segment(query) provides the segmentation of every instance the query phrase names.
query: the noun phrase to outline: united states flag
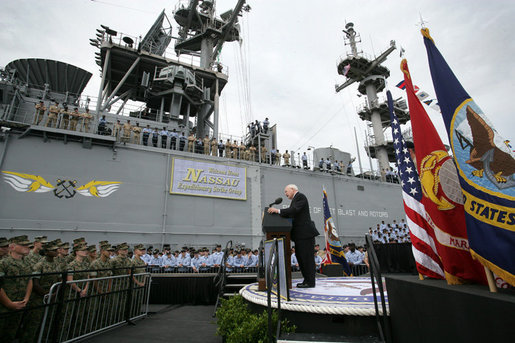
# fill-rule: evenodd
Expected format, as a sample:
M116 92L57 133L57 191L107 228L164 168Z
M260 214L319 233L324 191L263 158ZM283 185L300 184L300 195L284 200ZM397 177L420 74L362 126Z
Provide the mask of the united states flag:
M393 110L393 101L390 91L387 91L387 97L391 120L391 124L393 140L398 167L399 174L401 182L404 206L411 237L413 252L417 267L420 274L431 278L444 279L445 277L442 263L438 254L434 240L434 234L433 230L427 221L428 217L424 206L421 202L422 196L422 191L418 174L407 147L401 132L400 125L396 116Z

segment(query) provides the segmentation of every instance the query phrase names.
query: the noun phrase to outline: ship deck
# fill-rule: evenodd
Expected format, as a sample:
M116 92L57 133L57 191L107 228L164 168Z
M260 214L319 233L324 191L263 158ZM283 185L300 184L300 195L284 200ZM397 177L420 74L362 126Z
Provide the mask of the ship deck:
M153 343L164 342L207 343L222 343L222 338L216 335L216 319L212 317L214 306L210 305L202 306L162 305L151 305L151 311L148 317L135 322L135 325L125 325L98 335L87 340L88 342L97 343L120 341L126 343L155 342Z

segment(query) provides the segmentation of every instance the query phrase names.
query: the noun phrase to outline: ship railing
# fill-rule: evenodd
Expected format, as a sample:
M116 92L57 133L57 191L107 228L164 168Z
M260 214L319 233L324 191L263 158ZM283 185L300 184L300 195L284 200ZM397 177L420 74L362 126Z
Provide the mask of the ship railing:
M3 326L2 339L6 341L67 342L81 340L114 327L135 321L146 316L148 311L151 282L151 275L133 267L97 270L72 271L49 273L34 273L29 275L3 276L1 280L4 288L13 281L18 284L25 285L31 280L40 286L32 288L32 296L24 308L16 310L8 310L0 314L0 321ZM122 273L122 275L99 277L90 276L98 272L107 270ZM76 275L85 275L91 275L87 278L72 280ZM49 288L44 288L48 282L54 282ZM10 299L16 301L23 299Z
M174 15L178 10L184 9L188 9L189 8L190 0L178 0L176 4L173 11Z
M391 325L388 316L385 293L386 289L383 278L381 274L381 267L376 253L374 248L374 244L371 236L367 234L365 238L368 248L368 256L370 268L370 275L372 286L372 293L374 298L374 302L376 317L376 321L381 341L387 343L392 342ZM377 287L379 293L379 297L377 296L376 287ZM381 306L381 311L379 310L379 306Z
M200 53L188 51L176 51L171 42L168 47L164 51L162 57L180 62L182 64L192 67L200 67ZM119 31L116 37L103 35L99 40L100 43L105 42L123 47L127 49L131 49L137 52L142 39L143 38L130 35ZM228 66L219 62L214 62L209 68L213 71L222 72L227 75L229 75L229 70ZM128 44L123 40L125 37L130 38L133 42L132 44ZM150 42L150 50L152 50L154 42Z
M111 118L106 115L106 120L105 125L99 125L100 119L91 113L89 117L85 116L85 108L79 108L80 115L78 119L74 131L73 129L71 120L72 116L60 112L55 119L49 118L50 113L46 105L47 109L43 115L38 114L34 108L30 109L26 109L27 107L18 106L14 111L15 115L10 120L35 126L66 130L71 132L97 134L100 135L111 135L114 131L114 127L115 119ZM68 107L68 111L72 113L73 106ZM37 104L34 101L34 106Z
M368 53L366 53L360 50L357 55L359 56L356 58L365 58L370 61L373 61L378 57ZM355 58L351 51L345 53L340 55L338 59L338 64L339 64L348 59L350 59ZM390 48L391 45L388 46L388 47L381 51L384 51Z
M364 275L368 273L369 273L369 268L366 264L362 263L364 264L356 264L351 267L351 271L353 276L357 277L358 276Z

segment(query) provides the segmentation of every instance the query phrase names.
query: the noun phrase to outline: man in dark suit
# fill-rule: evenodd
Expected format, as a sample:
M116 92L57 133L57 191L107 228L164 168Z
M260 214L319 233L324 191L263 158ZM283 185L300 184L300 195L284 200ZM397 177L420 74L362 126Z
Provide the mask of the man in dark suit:
M310 217L308 200L305 195L299 192L296 185L291 184L286 186L284 191L287 198L291 200L289 208L279 210L272 207L268 209L268 213L276 213L283 217L293 219L292 223L291 238L295 243L296 255L304 281L296 285L299 288L310 288L315 287L315 271L314 252L315 238L319 233L316 228Z

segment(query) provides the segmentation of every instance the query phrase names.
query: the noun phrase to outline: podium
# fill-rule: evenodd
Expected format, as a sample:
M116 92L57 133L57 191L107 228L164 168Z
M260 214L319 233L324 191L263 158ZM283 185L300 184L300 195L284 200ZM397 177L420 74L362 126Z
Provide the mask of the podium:
M284 238L285 257L286 275L289 289L292 289L291 264L291 239L290 235L291 227L292 226L291 221L285 218L281 217L277 214L269 214L267 211L269 207L265 207L262 219L262 230L265 235L265 240L272 240L275 238ZM262 288L261 283L263 280L259 282L259 288Z

